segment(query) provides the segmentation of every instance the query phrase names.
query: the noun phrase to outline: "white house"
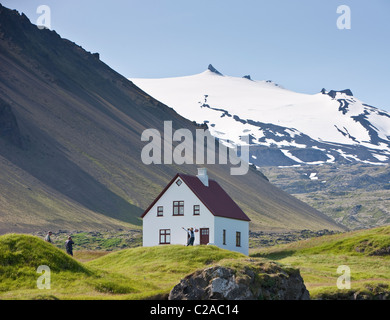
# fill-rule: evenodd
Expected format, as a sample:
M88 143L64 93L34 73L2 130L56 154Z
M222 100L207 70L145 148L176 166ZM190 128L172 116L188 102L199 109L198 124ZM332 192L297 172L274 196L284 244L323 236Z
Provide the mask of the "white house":
M143 220L143 246L151 246L171 244L180 244L185 245L187 241L187 234L183 227L187 229L192 226L196 232L194 245L203 245L212 244L222 248L243 253L248 256L249 242L249 218L222 188L217 182L208 178L207 169L199 168L197 176L177 174L145 211L142 216Z

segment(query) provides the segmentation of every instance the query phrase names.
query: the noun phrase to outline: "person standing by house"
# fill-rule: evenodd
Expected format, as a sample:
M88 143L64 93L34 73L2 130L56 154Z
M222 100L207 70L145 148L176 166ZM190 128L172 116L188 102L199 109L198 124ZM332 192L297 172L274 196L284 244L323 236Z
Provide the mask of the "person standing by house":
M195 236L194 229L191 227L187 229L186 230L183 226L182 228L184 228L182 229L186 231L188 235L188 239L187 246L193 246L195 238Z
M44 239L46 242L53 243L51 239L52 232L50 230L45 237Z
M65 242L65 245L66 251L69 255L73 256L73 245L74 243L71 237L72 236L68 236L68 238Z

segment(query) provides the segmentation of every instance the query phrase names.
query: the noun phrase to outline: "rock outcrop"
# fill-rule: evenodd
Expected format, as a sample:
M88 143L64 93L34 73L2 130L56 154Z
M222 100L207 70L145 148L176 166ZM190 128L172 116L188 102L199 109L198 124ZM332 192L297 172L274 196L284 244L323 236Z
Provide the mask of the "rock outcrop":
M256 262L252 259L249 259L249 264L239 266L231 267L216 266L197 271L189 275L180 281L171 291L168 298L170 300L256 300L260 299L271 300L306 300L310 299L309 293L306 288L298 270L295 269L282 267L272 262Z
M353 94L351 90L350 89L346 89L344 90L339 90L341 91L333 90L329 91L328 94L330 96L333 98L335 98L337 93L342 93L347 95L348 96L353 96Z
M220 76L224 75L217 70L217 69L212 66L212 64L209 64L208 69L208 70L218 75L222 75Z

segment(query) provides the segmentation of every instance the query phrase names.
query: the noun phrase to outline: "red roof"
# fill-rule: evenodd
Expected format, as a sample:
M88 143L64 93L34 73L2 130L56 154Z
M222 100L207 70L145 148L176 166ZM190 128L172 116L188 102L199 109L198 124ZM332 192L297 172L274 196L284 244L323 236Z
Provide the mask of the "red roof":
M193 192L208 209L215 216L241 220L250 221L250 219L223 189L216 181L209 179L209 186L207 187L200 181L198 177L184 174L177 174L164 189L153 202L144 212L141 217L144 217L165 192L179 176Z

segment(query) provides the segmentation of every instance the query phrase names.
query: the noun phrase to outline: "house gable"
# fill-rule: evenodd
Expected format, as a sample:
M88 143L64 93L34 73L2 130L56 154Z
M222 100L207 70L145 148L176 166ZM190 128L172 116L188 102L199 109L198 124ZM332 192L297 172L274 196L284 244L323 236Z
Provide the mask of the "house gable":
M184 216L189 217L204 217L206 214L212 217L214 216L193 191L180 175L176 175L158 196L143 214L142 217L144 219L150 215L160 218L169 216L176 217Z
M176 180L179 176L179 174L176 174L175 176L167 185L160 193L155 199L144 212L141 216L141 218L144 218L145 216L153 207L158 201L165 193Z

